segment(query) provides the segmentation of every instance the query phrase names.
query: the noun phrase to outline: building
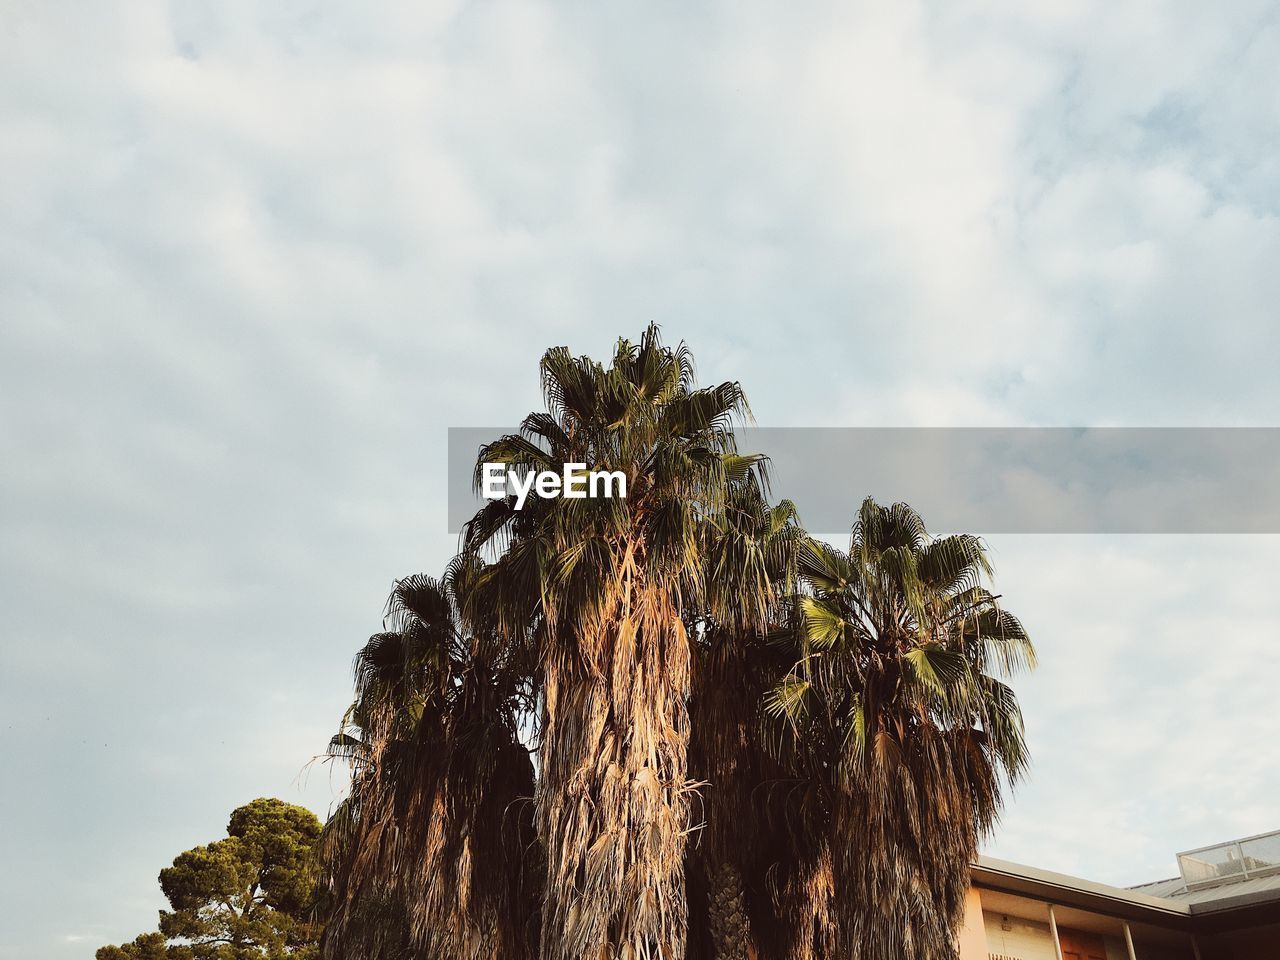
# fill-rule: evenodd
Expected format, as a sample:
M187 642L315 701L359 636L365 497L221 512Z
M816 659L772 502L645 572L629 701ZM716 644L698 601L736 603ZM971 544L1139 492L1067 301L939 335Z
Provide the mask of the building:
M1178 854L1179 877L1124 889L985 857L974 866L964 929L960 937L960 960L1280 960L1280 835L1279 831Z

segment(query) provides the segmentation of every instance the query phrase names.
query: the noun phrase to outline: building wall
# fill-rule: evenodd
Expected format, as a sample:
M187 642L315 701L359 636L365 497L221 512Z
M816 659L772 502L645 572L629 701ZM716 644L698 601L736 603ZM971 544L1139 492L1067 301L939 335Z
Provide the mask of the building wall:
M1047 919L1044 923L988 912L983 916L987 945L987 952L990 960L1057 960L1051 929ZM1126 947L1120 939L1108 936L1103 938L1109 960L1128 960Z
M1005 916L993 913L984 913L984 920L988 953L992 960L1057 960L1050 927L1047 922L1041 923L1012 916Z
M966 898L964 923L958 937L959 960L988 960L988 946L980 892L975 888L969 888Z

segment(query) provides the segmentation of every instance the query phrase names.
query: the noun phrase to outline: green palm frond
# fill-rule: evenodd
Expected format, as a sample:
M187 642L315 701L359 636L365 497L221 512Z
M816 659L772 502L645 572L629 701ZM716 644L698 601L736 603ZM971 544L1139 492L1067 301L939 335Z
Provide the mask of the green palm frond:
M811 682L793 674L786 677L765 694L764 703L765 712L770 716L776 718L784 718L797 724L804 720L807 712L806 705L806 697L812 688Z
M804 616L805 632L809 644L816 650L829 650L839 647L844 637L847 624L841 610L833 601L804 596L800 601L800 607Z

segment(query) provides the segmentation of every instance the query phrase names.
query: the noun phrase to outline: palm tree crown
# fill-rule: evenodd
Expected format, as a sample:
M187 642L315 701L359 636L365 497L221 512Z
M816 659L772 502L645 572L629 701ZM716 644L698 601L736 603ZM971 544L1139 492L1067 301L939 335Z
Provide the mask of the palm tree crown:
M352 762L352 793L329 823L323 845L332 910L322 947L326 956L358 959L427 956L521 960L535 955L536 931L529 918L537 900L531 825L520 801L533 791L533 765L520 739L521 719L529 710L527 669L518 660L520 645L506 642L477 611L485 606L476 595L483 570L475 560L458 558L440 581L418 574L398 581L388 603L386 630L371 637L355 658L356 698L329 754Z
M799 562L809 592L798 601L802 621L794 666L768 696L767 709L797 730L795 761L813 783L830 825L822 888L830 903L817 907L815 916L831 915L823 936L836 955L874 958L905 955L928 959L954 956L953 932L962 914L969 865L999 812L1003 785L1024 772L1027 756L1020 711L1011 689L1000 678L1035 664L1034 650L1023 627L982 584L992 573L981 539L967 535L930 538L919 515L903 503L884 507L869 499L861 505L848 554L812 540Z

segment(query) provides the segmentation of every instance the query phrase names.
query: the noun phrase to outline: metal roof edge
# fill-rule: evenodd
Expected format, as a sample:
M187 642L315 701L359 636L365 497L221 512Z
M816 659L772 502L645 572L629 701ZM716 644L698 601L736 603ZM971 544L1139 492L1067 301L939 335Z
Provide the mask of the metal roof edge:
M1192 917L1190 904L1012 862L981 856L972 868L972 882L978 887L1038 898L1057 905L1078 907L1135 920L1146 920L1167 924L1172 921L1180 926Z
M1212 915L1254 907L1273 905L1280 907L1280 888L1273 887L1261 890L1254 890L1230 896L1219 897L1209 900L1195 901L1190 904L1192 914L1198 916Z

